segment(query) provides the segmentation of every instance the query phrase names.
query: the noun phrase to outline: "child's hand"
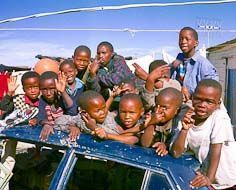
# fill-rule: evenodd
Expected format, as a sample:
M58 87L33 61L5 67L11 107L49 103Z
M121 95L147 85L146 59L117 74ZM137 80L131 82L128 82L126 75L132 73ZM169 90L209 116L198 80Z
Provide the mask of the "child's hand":
M162 157L168 154L168 151L165 144L161 142L155 142L157 143L153 144L153 146L151 147L156 148L156 153L160 156Z
M149 121L149 125L155 125L159 123L164 117L164 114L162 108L161 109L159 105L158 104L157 108L156 108L154 113L152 113L150 123Z
M135 69L135 75L141 79L146 81L148 77L148 73L139 65L137 63L133 63L132 65Z
M88 65L88 69L90 77L93 79L95 77L98 70L101 64L101 60L95 59L92 63Z
M122 87L120 86L114 86L111 92L111 96L114 98L122 93Z
M183 125L182 129L187 130L189 130L195 122L196 121L192 118L195 113L194 112L193 108L190 108L185 114L182 120L182 127Z
M166 76L166 73L169 72L170 68L168 65L162 65L162 66L155 68L149 75L148 80L156 81L157 80L161 78L165 78L170 76Z
M15 92L16 89L18 88L19 84L17 84L17 76L12 76L12 74L8 80L8 90L7 94L10 96L13 96Z
M91 117L87 112L83 111L80 112L81 117L85 123L88 128L93 131L97 126L96 121L95 119L91 118Z
M46 123L43 127L43 129L42 129L40 134L40 138L42 141L46 141L47 140L49 135L52 134L54 134L54 131L52 126L47 124Z
M190 94L187 88L186 87L182 87L181 91L183 95L183 102L187 102L190 98Z
M206 176L200 173L201 172L196 172L196 176L194 178L190 183L190 186L197 187L210 186L211 184L211 183L210 179Z
M72 123L69 127L70 132L69 135L70 141L74 142L74 140L75 142L77 138L80 134L80 131L78 127L77 127L73 124L72 126Z
M58 80L56 79L55 78L56 89L61 93L65 92L66 87L67 83L67 80L65 75L64 72L59 72L58 76Z
M28 122L29 126L33 127L37 125L38 122L37 118L32 118L34 119L30 119Z
M145 116L143 127L143 128L147 128L148 127L152 117L152 115L151 111L150 111L146 113Z
M94 132L93 130L91 134L96 136L102 139L107 139L107 134L103 128L98 127L96 128L95 128Z

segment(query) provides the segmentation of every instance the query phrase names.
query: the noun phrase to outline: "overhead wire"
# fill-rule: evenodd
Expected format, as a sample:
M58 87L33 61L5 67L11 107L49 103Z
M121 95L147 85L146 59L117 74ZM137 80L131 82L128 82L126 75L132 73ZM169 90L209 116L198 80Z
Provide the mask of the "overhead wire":
M34 14L26 16L12 18L8 19L0 20L0 24L6 23L9 22L14 22L27 19L33 18L37 18L41 17L54 15L71 13L88 11L89 12L96 11L113 10L117 10L133 8L146 7L157 7L176 6L196 5L219 4L228 3L231 3L236 2L236 0L215 0L211 1L195 1L183 2L159 3L151 3L135 4L131 4L112 6L102 6L87 8L80 8L70 9L59 11L49 12Z

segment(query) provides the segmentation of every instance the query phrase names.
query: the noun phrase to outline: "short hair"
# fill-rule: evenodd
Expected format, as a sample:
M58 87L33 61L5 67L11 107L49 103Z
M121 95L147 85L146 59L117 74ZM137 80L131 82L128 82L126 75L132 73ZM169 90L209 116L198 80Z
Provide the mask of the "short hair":
M171 87L167 87L169 88L166 88L160 91L158 95L155 98L155 103L157 100L157 98L162 97L168 96L169 97L173 100L174 100L178 107L180 107L182 104L183 100L183 96L181 92L175 88Z
M75 64L74 63L72 59L66 59L64 60L63 60L59 66L59 70L62 70L62 67L65 65L70 65L72 68L77 69Z
M40 81L40 83L45 80L50 79L58 79L58 77L57 73L56 73L52 71L47 71L41 74L39 79Z
M40 76L37 72L33 71L30 71L26 72L22 75L21 82L24 87L24 81L30 78L35 78L39 79L40 77Z
M198 40L198 34L196 30L191 27L185 27L181 29L180 32L180 33L185 30L191 31L195 40Z
M99 93L95 91L91 90L86 90L88 91L85 91L79 95L78 99L78 103L77 101L79 107L82 109L87 111L89 102L90 101L94 99L99 97L100 98L104 99L102 95Z
M143 103L140 96L138 94L132 93L128 93L130 94L125 94L121 97L120 102L124 101L125 100L130 100L138 102L138 104L142 107L143 107Z
M204 86L205 87L211 87L217 89L219 92L221 97L222 92L222 88L221 84L217 81L212 79L204 79L200 81L197 86L194 92L195 93L199 88Z
M149 73L150 73L155 69L158 67L162 66L163 65L168 65L168 63L163 60L154 60L154 61L150 63L149 68Z
M86 52L89 56L90 58L91 56L91 52L90 48L84 45L81 45L77 47L74 52L74 56L77 56L75 55L79 53L77 52Z
M114 52L114 50L113 46L110 42L104 41L100 43L99 43L97 47L97 50L100 48L98 47L105 46L112 52Z

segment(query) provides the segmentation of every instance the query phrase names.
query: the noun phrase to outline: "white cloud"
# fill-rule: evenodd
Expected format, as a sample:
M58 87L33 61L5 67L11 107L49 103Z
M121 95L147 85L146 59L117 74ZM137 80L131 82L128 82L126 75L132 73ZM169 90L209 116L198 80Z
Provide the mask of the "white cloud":
M155 57L155 59L161 59L162 57L162 50L164 50L175 57L177 55L178 49L176 46L164 46L162 47L153 49L141 48L130 48L116 49L116 52L124 56L140 57L142 57L146 55L151 55Z
M68 49L62 46L62 45L39 41L33 41L14 39L8 39L6 40L0 39L0 64L2 64L12 66L27 66L32 67L38 60L38 59L34 57L39 54L43 55L52 56L71 57L73 51L72 49Z
M33 67L38 60L35 56L39 54L49 56L71 57L73 53L73 48L70 49L63 46L63 44L58 44L35 40L15 39L9 39L10 33L5 33L0 36L0 64L12 66L24 66ZM116 49L117 53L124 56L130 56L138 58L143 56L148 55L154 56L155 59L162 59L162 52L163 48L166 52L175 57L177 55L178 49L174 46L162 46L164 47L150 49L146 48L128 48Z

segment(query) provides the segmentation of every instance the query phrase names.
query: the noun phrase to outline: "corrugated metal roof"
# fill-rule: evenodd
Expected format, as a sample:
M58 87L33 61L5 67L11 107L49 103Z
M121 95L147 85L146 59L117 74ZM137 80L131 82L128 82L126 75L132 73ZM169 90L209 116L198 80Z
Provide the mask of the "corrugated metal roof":
M207 52L213 52L221 49L229 45L236 44L236 37L235 39L228 41L225 42L221 44L208 48L207 47Z

